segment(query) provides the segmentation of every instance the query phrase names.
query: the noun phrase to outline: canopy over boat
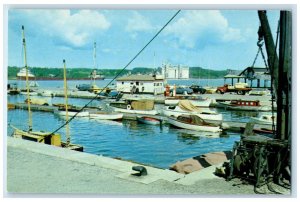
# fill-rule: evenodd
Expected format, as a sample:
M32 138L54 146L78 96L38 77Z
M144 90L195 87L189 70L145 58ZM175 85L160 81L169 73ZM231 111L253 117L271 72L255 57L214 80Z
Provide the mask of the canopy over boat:
M178 105L182 110L186 111L197 112L201 113L202 111L202 110L196 107L188 100L180 100L178 104Z

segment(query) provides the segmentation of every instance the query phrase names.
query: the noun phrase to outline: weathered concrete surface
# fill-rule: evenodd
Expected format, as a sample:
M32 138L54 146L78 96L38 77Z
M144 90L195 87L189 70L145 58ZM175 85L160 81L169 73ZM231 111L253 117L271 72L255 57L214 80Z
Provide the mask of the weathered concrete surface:
M8 194L33 193L69 193L84 194L88 193L115 196L132 194L179 195L193 194L200 195L247 195L254 194L253 186L241 184L237 178L227 183L224 179L212 175L213 169L209 169L190 175L184 175L165 170L147 167L149 175L142 177L145 179L132 178L131 174L131 166L136 164L129 162L88 154L31 142L8 137L7 150L7 190Z

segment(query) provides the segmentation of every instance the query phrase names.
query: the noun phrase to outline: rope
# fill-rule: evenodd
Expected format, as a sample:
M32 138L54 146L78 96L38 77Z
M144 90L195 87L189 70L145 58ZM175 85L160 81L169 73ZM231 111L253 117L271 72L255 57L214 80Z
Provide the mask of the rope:
M178 10L169 20L160 30L156 33L144 47L130 60L119 72L102 90L93 98L85 105L73 116L61 126L52 132L51 135L57 132L58 131L74 119L78 114L79 113L84 109L93 101L97 98L99 94L111 84L126 68L142 53L148 46L168 25L179 13L182 10Z

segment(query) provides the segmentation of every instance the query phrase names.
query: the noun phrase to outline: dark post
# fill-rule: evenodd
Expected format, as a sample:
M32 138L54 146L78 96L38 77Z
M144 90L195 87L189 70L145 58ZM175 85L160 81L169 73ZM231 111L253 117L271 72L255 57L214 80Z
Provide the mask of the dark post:
M266 14L266 11L258 11L258 14L261 24L262 33L264 38L266 50L268 55L268 64L270 69L270 73L273 80L273 87L275 95L276 98L278 91L278 57L276 53L275 47L272 35L268 21Z
M291 81L292 59L292 16L290 11L280 11L280 35L279 58L279 68L278 72L280 76L278 79L278 94L277 105L278 109L277 126L277 138L284 140L288 140L291 135L291 120L292 122L291 115Z

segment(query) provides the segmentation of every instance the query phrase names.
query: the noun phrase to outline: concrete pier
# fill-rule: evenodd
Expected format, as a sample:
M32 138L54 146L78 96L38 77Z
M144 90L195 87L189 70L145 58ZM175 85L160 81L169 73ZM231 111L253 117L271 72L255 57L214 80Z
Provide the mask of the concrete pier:
M79 152L52 146L9 137L7 137L7 174L6 189L8 194L37 193L43 194L48 193L52 194L57 193L96 194L118 196L126 194L147 194L180 195L184 194L203 195L222 195L226 194L235 195L245 195L254 194L252 185L232 186L235 184L242 184L238 179L227 182L223 179L214 175L215 167L209 167L200 171L187 175L180 174L170 170L160 169L148 166L145 166L149 174L141 177L130 175L136 171L132 171L132 167L138 164L106 157Z

